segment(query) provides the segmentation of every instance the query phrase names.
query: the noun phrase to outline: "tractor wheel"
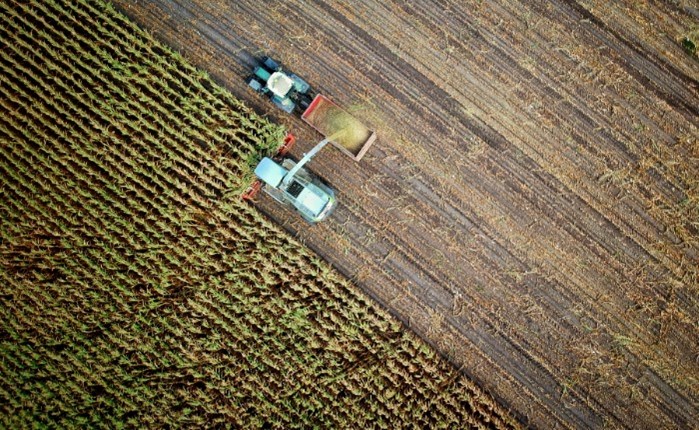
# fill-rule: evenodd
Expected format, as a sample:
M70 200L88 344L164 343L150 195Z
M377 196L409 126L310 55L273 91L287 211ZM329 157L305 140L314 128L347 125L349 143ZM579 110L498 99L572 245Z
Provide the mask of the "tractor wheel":
M264 57L263 60L263 65L269 70L273 72L276 71L280 70L280 66L279 65L276 61L269 57Z

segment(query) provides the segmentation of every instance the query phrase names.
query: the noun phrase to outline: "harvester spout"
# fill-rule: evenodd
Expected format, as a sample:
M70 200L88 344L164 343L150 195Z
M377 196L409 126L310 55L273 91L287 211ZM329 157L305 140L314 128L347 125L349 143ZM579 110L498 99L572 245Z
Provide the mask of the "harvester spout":
M323 148L334 139L335 139L344 132L338 132L333 135L326 138L321 141L313 148L309 152L305 154L303 158L286 174L283 181L284 186L288 185L298 171L307 163Z

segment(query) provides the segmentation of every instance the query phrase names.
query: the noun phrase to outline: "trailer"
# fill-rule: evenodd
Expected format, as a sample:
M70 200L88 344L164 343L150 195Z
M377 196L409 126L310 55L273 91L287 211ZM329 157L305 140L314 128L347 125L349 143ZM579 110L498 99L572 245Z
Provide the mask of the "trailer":
M332 142L339 150L357 161L361 159L376 139L376 134L353 116L323 95L319 94L315 97L306 110L302 113L301 118L324 136L331 136Z

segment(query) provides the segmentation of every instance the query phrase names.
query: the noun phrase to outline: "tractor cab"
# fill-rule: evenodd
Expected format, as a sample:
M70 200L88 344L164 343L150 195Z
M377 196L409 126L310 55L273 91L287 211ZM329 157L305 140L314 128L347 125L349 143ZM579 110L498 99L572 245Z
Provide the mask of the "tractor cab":
M273 72L270 76L266 84L266 88L270 91L276 96L282 98L286 97L291 89L293 88L294 83L292 79L288 76L281 72Z

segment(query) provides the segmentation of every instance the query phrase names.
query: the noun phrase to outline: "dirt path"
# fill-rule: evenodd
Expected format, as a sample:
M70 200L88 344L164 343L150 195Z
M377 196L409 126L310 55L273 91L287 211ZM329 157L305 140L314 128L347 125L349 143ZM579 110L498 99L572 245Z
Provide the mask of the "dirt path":
M285 115L247 89L243 81L258 55L271 54L377 130L380 138L359 165L333 149L318 156L311 167L338 190L342 204L330 222L311 228L264 198L260 206L399 317L528 424L537 427L693 427L699 420L699 363L697 357L699 305L698 160L699 63L681 50L677 41L699 21L689 2L592 1L422 2L288 2L116 1L117 6L215 77L239 97L298 132L301 142L293 152L298 156L320 138L304 124Z

